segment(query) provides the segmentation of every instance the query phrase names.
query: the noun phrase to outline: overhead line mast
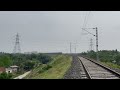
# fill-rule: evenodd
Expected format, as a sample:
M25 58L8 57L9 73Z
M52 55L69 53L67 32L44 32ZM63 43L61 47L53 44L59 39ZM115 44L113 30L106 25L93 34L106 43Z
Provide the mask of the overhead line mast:
M90 34L96 37L96 59L99 60L98 47L98 28L97 27L95 28L84 28L84 31L86 29L95 29L96 31L96 35L93 34L89 32L89 34ZM87 31L88 30L86 30L86 31Z

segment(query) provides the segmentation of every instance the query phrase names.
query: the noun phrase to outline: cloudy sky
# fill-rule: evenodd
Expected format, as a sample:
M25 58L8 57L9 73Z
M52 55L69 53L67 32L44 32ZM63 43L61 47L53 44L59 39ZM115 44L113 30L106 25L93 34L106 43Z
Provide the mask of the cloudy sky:
M18 32L20 36L20 42L21 52L37 51L40 52L65 52L69 53L70 51L70 41L72 44L72 52L75 52L75 45L76 47L76 52L80 52L89 50L90 46L90 38L93 38L94 49L95 51L95 39L92 35L86 34L86 32L82 30L82 29L86 14L90 12L88 11L0 11L0 52L13 52L14 47L15 43L15 36ZM109 50L118 49L120 52L120 41L119 43L120 35L120 11L96 11L92 11L89 16L88 18L86 27L89 28L98 27L99 33L99 50ZM95 34L95 30L91 29L87 30Z

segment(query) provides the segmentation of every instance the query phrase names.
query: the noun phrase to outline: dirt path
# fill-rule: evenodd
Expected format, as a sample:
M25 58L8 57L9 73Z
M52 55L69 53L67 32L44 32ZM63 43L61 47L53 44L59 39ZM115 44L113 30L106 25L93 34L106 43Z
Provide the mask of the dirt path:
M22 79L23 78L31 72L32 71L29 71L25 73L13 79Z

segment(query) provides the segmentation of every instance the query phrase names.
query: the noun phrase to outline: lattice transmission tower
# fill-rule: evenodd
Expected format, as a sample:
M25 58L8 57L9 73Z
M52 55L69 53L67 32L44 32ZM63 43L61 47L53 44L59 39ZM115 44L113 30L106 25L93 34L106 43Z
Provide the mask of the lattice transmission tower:
M17 33L15 41L15 44L13 52L14 54L19 53L21 53L20 45L19 38L19 34Z
M93 51L93 39L91 37L90 42L90 51Z

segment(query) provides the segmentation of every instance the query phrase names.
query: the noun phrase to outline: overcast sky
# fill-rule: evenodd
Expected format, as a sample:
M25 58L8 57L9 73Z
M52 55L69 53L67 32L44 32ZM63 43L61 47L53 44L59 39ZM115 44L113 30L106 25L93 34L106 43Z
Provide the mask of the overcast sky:
M84 30L83 32L82 29L86 13L88 13L88 11L30 11L32 12L26 11L0 11L0 52L13 52L14 47L15 43L15 36L18 32L20 36L20 42L21 52L37 51L40 52L65 52L69 53L70 51L70 42L72 42L72 52L75 52L75 44L77 41L76 51L79 52L85 51L89 50L90 46L90 38L93 38L94 49L95 51L95 39L96 38L91 35L87 34L86 35ZM88 19L87 27L89 28L98 27L99 33L99 50L113 50L118 49L120 52L120 40L119 42L120 36L120 11L96 11L92 11ZM89 29L90 32L95 33L95 30Z

